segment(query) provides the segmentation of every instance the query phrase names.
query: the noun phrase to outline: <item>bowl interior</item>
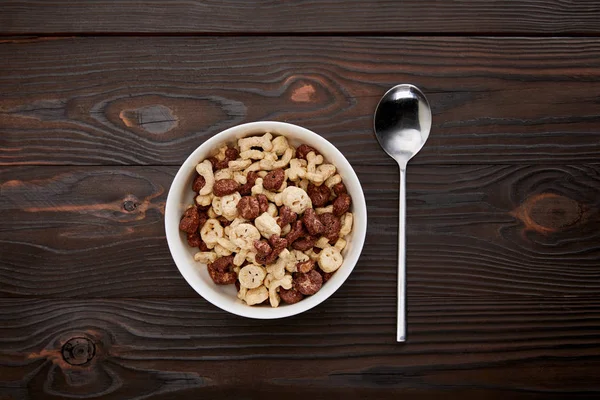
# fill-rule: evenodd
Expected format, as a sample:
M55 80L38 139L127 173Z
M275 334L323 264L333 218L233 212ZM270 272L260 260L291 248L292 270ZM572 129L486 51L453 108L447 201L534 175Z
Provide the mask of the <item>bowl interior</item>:
M346 158L328 141L311 131L292 124L268 121L262 121L235 126L212 137L195 150L183 164L173 181L167 200L165 212L165 228L170 251L179 270L188 283L205 299L222 309L241 316L263 319L280 318L297 314L313 307L325 300L339 288L352 271L361 253L366 233L366 206L362 189L357 176ZM189 246L184 233L178 230L179 219L188 205L193 203L195 194L190 188L195 174L195 165L212 154L223 144L232 144L239 138L270 132L274 135L284 135L292 145L307 144L317 149L328 161L336 166L353 200L351 210L354 215L353 231L346 237L347 245L343 251L344 261L342 266L322 288L315 295L307 297L298 303L290 305L283 303L277 308L266 306L248 306L236 297L237 292L234 285L216 285L209 276L205 265L195 261L193 257L198 250Z

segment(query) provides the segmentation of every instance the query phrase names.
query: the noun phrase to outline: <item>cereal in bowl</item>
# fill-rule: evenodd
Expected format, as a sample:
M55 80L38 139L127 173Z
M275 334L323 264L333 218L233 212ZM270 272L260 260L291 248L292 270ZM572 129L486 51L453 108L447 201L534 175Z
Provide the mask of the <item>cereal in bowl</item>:
M236 284L238 298L248 305L268 304L272 307L278 307L280 303L293 304L315 294L343 264L343 251L347 243L345 238L352 232L353 215L350 210L352 201L335 166L327 161L315 148L304 144L294 148L284 136L266 134L239 139L234 146L223 146L212 156L197 164L192 189L196 194L195 203L187 208L180 221L180 230L186 233L188 244L200 250L193 256L197 262L206 264L209 275L216 285Z

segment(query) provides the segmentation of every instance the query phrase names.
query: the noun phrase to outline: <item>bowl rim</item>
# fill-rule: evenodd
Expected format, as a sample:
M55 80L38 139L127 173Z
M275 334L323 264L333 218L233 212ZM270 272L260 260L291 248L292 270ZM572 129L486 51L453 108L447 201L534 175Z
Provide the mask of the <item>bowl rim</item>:
M186 159L179 168L171 183L165 206L164 223L167 242L171 256L179 271L189 285L203 298L218 308L238 316L256 319L274 319L290 317L312 309L326 300L340 288L352 272L357 264L363 249L367 228L367 211L365 198L360 181L349 161L331 142L309 129L290 123L274 121L256 121L233 126L214 135L198 146ZM348 253L344 258L344 264L334 276L339 276L339 271L344 271L341 279L337 279L337 283L331 286L332 280L314 295L305 298L297 303L273 308L244 306L244 308L232 307L230 303L220 301L219 296L198 286L194 271L195 265L191 265L176 254L181 250L178 246L183 241L178 227L180 218L177 212L182 195L178 196L195 166L200 159L199 155L211 150L234 138L239 138L251 135L256 131L270 132L285 135L277 130L291 130L301 136L310 137L305 143L318 149L324 154L328 155L327 159L332 162L331 158L336 158L335 165L339 167L338 162L344 163L346 171L350 176L345 176L343 180L347 183L348 178L354 181L352 194L353 202L353 213L354 217L352 239L352 258L348 259ZM256 310L269 310L267 312ZM188 246L187 242L182 245Z

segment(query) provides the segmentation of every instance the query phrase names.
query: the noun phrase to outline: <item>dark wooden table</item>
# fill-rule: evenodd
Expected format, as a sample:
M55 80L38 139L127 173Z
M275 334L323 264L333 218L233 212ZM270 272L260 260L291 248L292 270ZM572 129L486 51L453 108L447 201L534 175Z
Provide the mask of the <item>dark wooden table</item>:
M14 0L0 4L0 399L104 398L108 399L249 398L461 398L599 398L600 382L600 2L575 0L523 1L256 1ZM365 250L352 276L332 298L306 314L279 321L255 321L229 315L201 299L179 275L167 248L163 224L165 199L174 173L188 154L210 136L234 124L264 119L293 122L314 130L335 144L352 162L364 186L370 216ZM397 168L378 146L372 131L372 114L380 95L397 83L414 83L427 92L435 118L430 140L408 169L408 344L395 343L397 192Z

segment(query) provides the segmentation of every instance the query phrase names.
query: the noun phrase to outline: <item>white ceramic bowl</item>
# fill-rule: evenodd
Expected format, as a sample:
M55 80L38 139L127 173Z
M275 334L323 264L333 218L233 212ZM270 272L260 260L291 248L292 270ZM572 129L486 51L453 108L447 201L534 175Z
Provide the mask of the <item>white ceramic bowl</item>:
M173 258L180 272L192 288L209 302L226 311L245 317L261 319L271 319L287 317L309 310L327 299L344 283L356 265L363 247L366 234L367 214L364 196L359 179L348 161L337 148L324 138L309 130L292 124L269 121L261 121L235 126L217 134L202 144L186 159L173 180L167 199L165 213L165 225L167 241ZM315 295L306 297L298 303L289 305L282 302L276 309L269 306L249 306L237 299L235 285L215 285L209 276L205 265L194 261L193 255L199 250L188 245L185 234L178 229L180 219L187 206L194 202L194 193L191 189L191 184L194 177L196 164L208 157L224 144L233 144L239 138L263 133L268 132L287 137L292 145L307 144L317 149L325 158L336 166L353 200L351 210L354 214L354 223L352 232L347 238L347 246L342 253L344 257L343 264L327 283Z

